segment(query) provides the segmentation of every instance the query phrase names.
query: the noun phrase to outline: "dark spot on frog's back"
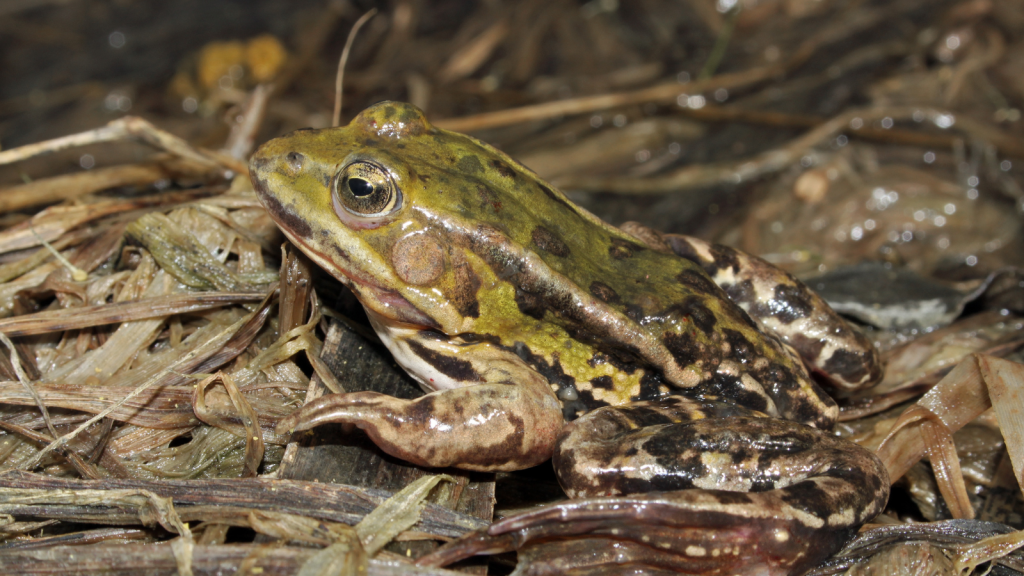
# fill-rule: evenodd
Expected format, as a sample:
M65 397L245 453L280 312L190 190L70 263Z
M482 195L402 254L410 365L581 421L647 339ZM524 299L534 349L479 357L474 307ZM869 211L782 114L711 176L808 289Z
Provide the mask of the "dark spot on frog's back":
M689 266L676 275L675 279L681 284L690 288L696 292L703 294L718 294L720 289L710 278L699 269Z
M396 111L394 106L388 105L383 108L383 117L386 119L390 119L395 115Z
M535 245L542 250L560 257L566 257L570 255L569 248L553 233L549 230L541 226L536 226L532 233L532 238Z
M460 158L455 165L460 172L471 174L478 174L483 168L478 157L474 155L468 155Z
M490 163L491 165L501 176L512 179L516 179L518 176L517 172L512 168L500 160L494 158Z
M605 375L591 379L590 383L594 388L598 388L606 390L614 390L614 383L611 376Z
M479 318L480 313L477 293L481 285L481 281L468 262L464 257L453 257L452 262L455 282L452 288L452 301L461 315L465 317Z
M485 209L490 208L496 214L500 212L502 208L502 203L498 198L488 187L482 185L477 187L477 192L481 202L481 207Z
M666 387L662 378L658 373L650 371L645 371L641 377L640 382L640 392L638 396L632 400L637 401L656 400L665 397L667 387Z
M644 248L638 244L614 237L610 239L609 255L614 259L619 260L630 258L637 252L644 250Z
M747 279L737 283L729 285L724 289L729 299L738 304L755 304L757 299L756 291L751 280Z
M780 305L773 306L774 316L784 323L790 323L798 319L810 316L813 310L811 296L807 288L803 284L793 285L780 284L775 287L774 298Z
M621 302L621 299L615 290L603 282L597 281L593 281L589 287L591 294L600 300L606 303L617 303Z
M427 363L446 376L462 382L477 382L483 379L475 370L470 362L434 351L413 340L406 341L411 351Z

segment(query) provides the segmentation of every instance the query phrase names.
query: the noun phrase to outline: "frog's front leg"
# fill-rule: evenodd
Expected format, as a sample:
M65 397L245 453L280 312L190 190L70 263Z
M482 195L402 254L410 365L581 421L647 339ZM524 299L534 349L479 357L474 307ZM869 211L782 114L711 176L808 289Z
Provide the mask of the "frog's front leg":
M611 565L710 574L752 573L785 574L800 572L838 550L861 525L882 510L887 498L889 483L885 468L871 452L827 433L796 423L770 418L723 403L672 398L617 408L605 407L587 414L566 427L553 460L565 492L580 499L541 508L505 519L484 530L439 550L423 562L438 565L477 553L491 553L540 545L571 537L605 542L595 552L615 548L616 554L579 556L572 568L582 574L600 574Z
M545 379L524 363L518 356L486 343L453 343L440 340L403 340L398 347L393 340L388 343L393 352L411 343L417 358L440 368L431 376L425 377L432 388L445 388L410 401L372 392L362 392L326 395L306 405L280 422L278 431L305 430L328 422L353 424L362 429L385 452L414 464L430 467L455 467L468 470L489 471L516 470L540 464L550 458L564 421L561 407Z

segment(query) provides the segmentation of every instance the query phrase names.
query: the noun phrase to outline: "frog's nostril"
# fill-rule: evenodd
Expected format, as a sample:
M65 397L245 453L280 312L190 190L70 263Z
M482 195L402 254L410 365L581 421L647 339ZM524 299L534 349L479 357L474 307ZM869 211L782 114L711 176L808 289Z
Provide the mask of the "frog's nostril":
M290 169L297 171L301 168L304 160L304 156L297 152L291 152L286 155L286 161Z

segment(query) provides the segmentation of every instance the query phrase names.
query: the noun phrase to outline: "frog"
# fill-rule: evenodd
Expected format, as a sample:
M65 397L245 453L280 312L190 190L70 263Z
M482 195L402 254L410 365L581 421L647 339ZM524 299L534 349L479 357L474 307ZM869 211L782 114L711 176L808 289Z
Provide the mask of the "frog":
M250 158L250 176L257 196L288 239L357 296L382 343L426 393L417 399L401 399L366 391L323 395L279 421L278 432L298 432L331 422L360 427L382 451L419 466L493 472L521 470L550 461L568 499L502 519L419 560L422 565L440 566L474 554L521 550L521 559L548 544L578 551L546 560L549 571L600 575L628 569L696 573L799 573L833 553L885 507L890 485L885 468L872 452L831 434L839 408L818 382L830 384L838 395L872 385L882 377L877 353L869 341L798 280L757 257L684 235L663 234L636 223L615 227L593 215L506 154L474 137L437 128L413 105L388 100L365 109L343 127L299 130L264 143Z

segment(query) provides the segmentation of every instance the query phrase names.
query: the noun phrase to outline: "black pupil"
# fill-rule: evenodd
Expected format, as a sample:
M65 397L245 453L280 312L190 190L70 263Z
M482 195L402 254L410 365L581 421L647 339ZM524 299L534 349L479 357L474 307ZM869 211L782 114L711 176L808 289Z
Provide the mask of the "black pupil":
M366 196L372 193L374 189L373 185L369 182L360 178L350 178L348 181L348 186L353 195L357 197L361 197Z

